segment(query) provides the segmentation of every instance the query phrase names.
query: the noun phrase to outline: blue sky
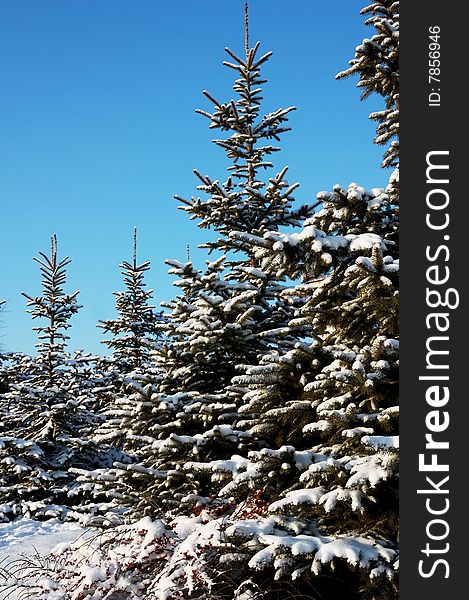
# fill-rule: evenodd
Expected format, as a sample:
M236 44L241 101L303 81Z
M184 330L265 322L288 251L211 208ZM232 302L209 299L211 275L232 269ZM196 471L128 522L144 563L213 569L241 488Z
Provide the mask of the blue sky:
M1 210L0 261L1 275L0 298L8 300L1 319L0 343L4 350L33 352L36 339L21 291L34 295L40 294L40 275L32 257L40 251L48 252L50 234L57 233L60 256L70 255L67 291L80 290L81 312L73 318L70 347L105 352L97 321L114 316L114 292L122 288L118 264L131 257L133 225L139 229L139 258L153 263L146 282L155 290L155 302L171 298L176 291L164 263L165 258L184 260L186 242L193 248L208 236L178 208L172 194L195 195L196 179L191 170L195 168L216 178L224 178L227 164L222 150L213 145L207 119L193 113L196 108L210 108L201 91L206 88L222 102L232 98L233 73L221 65L225 45L241 54L243 47L243 0L185 0L165 2L154 0L3 0L0 9L0 74L3 92L0 96L0 196ZM365 2L344 0L334 2L250 0L250 44L260 40L262 50L275 52L263 70L269 82L264 88L265 111L291 105L299 107L291 116L293 131L285 135L281 152L275 156L276 171L289 164L289 180L302 183L296 195L299 202L312 202L318 191L355 181L366 187L385 186L389 173L379 168L382 151L372 144L374 126L367 115L382 106L379 98L360 102L355 79L336 81L334 75L346 67L362 37L373 35L358 12ZM192 250L192 258L202 265L204 252Z

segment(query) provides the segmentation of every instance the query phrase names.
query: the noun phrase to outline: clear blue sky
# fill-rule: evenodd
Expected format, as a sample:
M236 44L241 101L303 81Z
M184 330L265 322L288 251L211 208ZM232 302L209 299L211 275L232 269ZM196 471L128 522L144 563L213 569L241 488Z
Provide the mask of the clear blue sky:
M40 294L40 275L32 257L42 250L48 252L50 235L57 232L60 255L73 258L68 273L67 291L81 290L79 298L84 307L72 321L70 348L104 351L96 321L114 316L114 292L122 288L118 262L131 258L133 224L139 228L139 258L153 263L146 282L155 290L155 302L171 298L176 291L164 263L165 257L184 260L187 241L194 247L208 236L178 208L172 194L196 195L193 167L216 178L224 177L227 164L222 150L211 144L212 135L206 119L193 113L196 107L209 108L200 90L207 89L223 102L232 98L233 73L221 65L225 45L238 52L243 52L243 0L192 0L172 1L142 0L2 0L0 7L0 220L0 297L8 301L1 317L0 342L4 350L33 352L36 340L21 292ZM358 12L366 1L250 0L250 42L261 41L263 50L275 52L263 71L269 81L264 90L266 111L293 104L300 109L291 115L292 131L284 136L283 151L275 156L275 168L290 165L290 182L299 181L298 202L313 201L318 191L355 181L366 187L384 186L389 174L379 168L382 151L372 144L374 125L367 116L382 105L379 99L360 102L355 79L336 81L334 75L346 67L362 37L373 35ZM192 252L196 262L203 263L202 251Z

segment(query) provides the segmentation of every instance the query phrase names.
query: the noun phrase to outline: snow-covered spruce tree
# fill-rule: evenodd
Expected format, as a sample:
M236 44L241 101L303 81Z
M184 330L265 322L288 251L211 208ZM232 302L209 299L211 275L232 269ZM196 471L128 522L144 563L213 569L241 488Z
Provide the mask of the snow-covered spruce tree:
M209 228L220 234L218 240L202 245L217 256L200 273L189 263L168 262L179 278L177 285L183 293L169 305L168 341L161 351L163 369L161 402L150 430L155 440L144 466L161 475L149 486L151 498L159 502L163 509L179 510L182 498L190 493L191 503L216 491L203 473L198 476L184 470L183 465L190 458L225 458L248 442L246 433L237 429L238 407L241 396L231 382L239 364L251 364L271 348L289 342L295 330L286 327L292 315L291 300L281 300L280 293L285 284L277 278L275 264L268 270L261 269L259 260L252 251L251 238L285 227L299 225L304 218L314 213L314 207L306 205L294 208L292 195L298 184L289 185L286 180L286 167L265 180L260 177L262 172L273 167L268 158L279 150L271 141L280 139L281 134L289 130L285 123L292 107L261 115L261 67L272 54L259 55L259 43L249 49L247 30L245 56L241 57L226 49L231 61L223 63L238 74L234 87L237 99L221 103L208 92L203 93L214 105L213 112L197 111L210 119L210 128L228 132L229 137L214 140L226 153L231 162L228 179L223 183L195 170L199 183L198 189L206 194L206 198L177 198L182 204L181 208L202 228ZM241 233L236 238L231 235L234 230ZM138 480L144 475L132 474Z
M63 289L66 279L66 268L70 261L68 257L59 261L55 234L51 239L51 256L42 253L35 259L41 267L43 295L34 297L26 294L28 309L33 318L43 320L42 324L34 328L38 335L38 356L34 359L24 358L16 364L21 368L7 394L8 412L4 417L2 426L0 471L1 475L0 492L3 518L10 518L23 514L41 517L66 516L79 509L80 499L74 496L74 480L68 470L71 466L99 464L106 459L87 438L95 421L90 390L82 385L81 366L65 352L71 318L80 308L77 302L78 292L67 294Z
M146 273L150 268L150 262L146 261L139 264L137 260L137 230L135 226L133 234L133 258L131 262L123 261L121 265L125 291L115 292L117 315L116 319L102 320L97 325L112 337L102 341L112 352L111 356L103 358L99 364L99 371L102 377L101 386L97 391L105 421L97 433L97 439L121 446L136 427L140 426L144 427L146 419L142 411L148 404L154 385L159 378L152 359L152 354L161 342L163 323L161 313L156 311L151 303L153 289L146 289L144 278Z

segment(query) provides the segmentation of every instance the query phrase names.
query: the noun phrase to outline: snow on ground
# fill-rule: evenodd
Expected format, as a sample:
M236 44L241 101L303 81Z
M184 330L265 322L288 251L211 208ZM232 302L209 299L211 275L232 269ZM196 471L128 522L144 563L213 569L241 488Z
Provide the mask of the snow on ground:
M74 542L86 530L74 523L64 523L54 519L43 522L36 521L29 519L19 519L8 523L0 524L0 571L8 570L8 564L24 555L33 555L37 553L46 557L52 549L60 543ZM8 591L5 587L5 580L0 577L0 599L2 600L8 596L8 600L15 600L19 597L17 593L11 593L11 587Z

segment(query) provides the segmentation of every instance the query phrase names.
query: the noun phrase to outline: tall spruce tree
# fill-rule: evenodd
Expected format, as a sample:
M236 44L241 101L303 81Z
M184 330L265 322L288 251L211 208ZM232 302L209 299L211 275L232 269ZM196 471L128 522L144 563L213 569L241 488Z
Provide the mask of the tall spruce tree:
M271 57L271 51L260 56L258 43L250 49L246 17L244 57L226 49L230 60L223 63L238 75L234 85L236 100L220 102L207 91L202 92L213 105L213 112L197 110L210 120L210 128L230 133L228 137L214 140L215 144L224 149L231 163L228 178L224 183L195 171L199 183L198 190L207 195L205 199L176 197L182 204L181 208L202 228L209 228L221 234L218 240L201 245L218 256L206 263L205 271L196 271L192 265L169 261L173 273L179 276L177 284L183 293L169 305L167 342L161 351L162 379L158 406L153 412L154 418L149 429L154 439L143 466L160 475L147 488L147 494L159 502L160 510L179 510L182 499L190 496L192 505L198 496L208 497L211 490L205 475L194 475L183 469L185 461L195 458L227 457L246 441L247 433L238 429L240 393L230 382L241 364L253 364L260 355L283 343L282 334L291 339L294 329L286 327L291 318L291 303L280 298L284 283L278 279L275 265L265 271L253 250L252 239L283 227L298 225L315 211L312 205L293 206L293 192L299 185L286 182L287 167L263 180L260 173L273 167L269 158L280 149L270 143L290 129L285 124L292 107L261 115L262 83L261 66ZM141 472L131 476L142 479ZM233 238L232 231L240 232Z

